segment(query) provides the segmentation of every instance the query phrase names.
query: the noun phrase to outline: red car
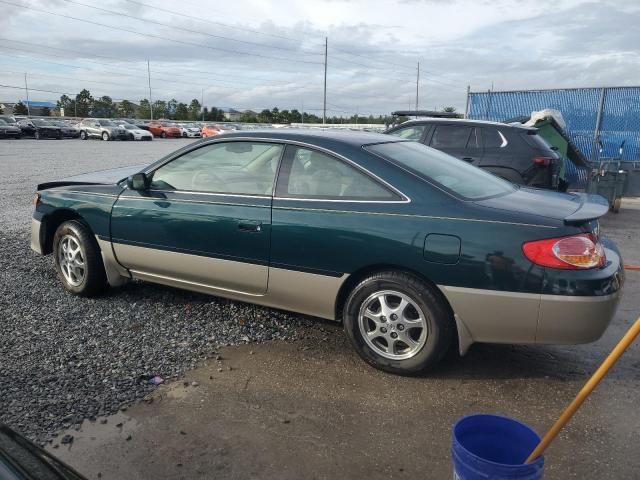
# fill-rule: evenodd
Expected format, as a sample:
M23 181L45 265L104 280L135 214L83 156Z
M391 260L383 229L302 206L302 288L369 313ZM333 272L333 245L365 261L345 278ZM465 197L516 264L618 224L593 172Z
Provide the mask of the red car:
M155 137L168 138L166 137L182 138L182 134L180 128L166 123L160 122L153 122L148 125L149 130Z

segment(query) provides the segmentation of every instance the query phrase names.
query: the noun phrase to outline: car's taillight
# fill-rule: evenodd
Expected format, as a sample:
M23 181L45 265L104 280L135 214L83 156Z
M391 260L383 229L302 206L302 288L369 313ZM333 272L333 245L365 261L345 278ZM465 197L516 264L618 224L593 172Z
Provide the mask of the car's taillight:
M548 239L529 242L525 243L522 248L525 255L532 263L546 267L562 269L588 269L603 266L606 259L603 247L597 239L590 233L586 233L565 237Z
M532 158L532 162L536 165L541 166L548 166L552 163L553 159L552 157L541 156L537 156Z

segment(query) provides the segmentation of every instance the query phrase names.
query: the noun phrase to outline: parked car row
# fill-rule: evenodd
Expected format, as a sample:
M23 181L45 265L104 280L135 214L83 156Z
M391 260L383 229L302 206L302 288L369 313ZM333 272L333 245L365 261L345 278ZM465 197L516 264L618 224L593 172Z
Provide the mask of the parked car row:
M154 137L167 138L191 138L212 137L226 132L238 130L237 126L191 122L153 121L147 122L128 118L114 119L86 118L82 120L67 120L60 118L45 118L15 117L3 114L0 118L0 138L17 138L28 137L37 139L48 138L60 139L65 138L79 138L83 140L95 138L105 141L116 140L142 140L151 141Z

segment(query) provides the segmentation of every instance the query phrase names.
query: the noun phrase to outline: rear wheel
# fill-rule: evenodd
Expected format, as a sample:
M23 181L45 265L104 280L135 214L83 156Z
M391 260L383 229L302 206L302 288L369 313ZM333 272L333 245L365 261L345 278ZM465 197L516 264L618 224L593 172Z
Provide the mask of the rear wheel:
M105 141L109 141L110 139L109 134L107 132L103 132L102 135L102 140Z
M82 140L86 140L87 138L87 133L85 131L81 131L80 134L80 139Z
M66 290L74 294L82 296L91 296L101 292L107 287L107 281L100 250L95 239L90 232L88 228L78 221L74 220L62 223L57 229L53 239L54 261L58 276Z
M344 329L359 355L368 363L376 368L392 373L409 375L418 373L436 364L447 351L453 338L454 324L446 304L432 288L416 276L402 272L387 271L371 275L357 284L346 301L343 315Z
M166 132L163 131L161 134L161 138L167 138L167 136Z
M37 140L40 140L41 138L40 132L37 129L34 134L34 138Z

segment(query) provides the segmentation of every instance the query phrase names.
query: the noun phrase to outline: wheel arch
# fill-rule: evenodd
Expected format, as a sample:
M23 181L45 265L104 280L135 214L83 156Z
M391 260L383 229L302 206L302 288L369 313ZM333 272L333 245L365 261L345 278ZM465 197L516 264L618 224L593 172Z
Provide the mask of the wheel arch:
M449 302L444 294L440 289L436 283L423 274L415 270L402 266L391 264L376 264L363 267L350 274L348 278L344 281L339 290L336 298L335 309L335 317L338 321L342 319L342 311L347 298L353 289L360 281L369 276L379 272L388 271L404 272L415 276L431 287L434 292L439 296L443 303L448 309L452 319L454 312Z
M59 209L48 215L45 220L45 229L43 247L43 254L51 254L53 250L53 239L56 231L60 225L66 221L73 220L79 220L90 232L92 230L88 222L79 214L73 210L64 208L66 209Z

